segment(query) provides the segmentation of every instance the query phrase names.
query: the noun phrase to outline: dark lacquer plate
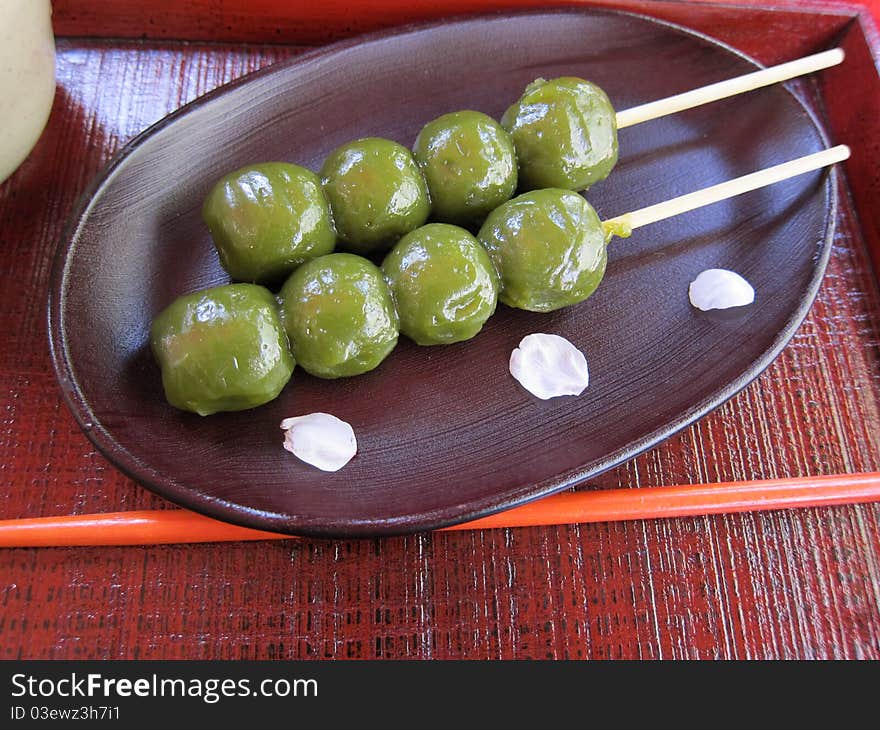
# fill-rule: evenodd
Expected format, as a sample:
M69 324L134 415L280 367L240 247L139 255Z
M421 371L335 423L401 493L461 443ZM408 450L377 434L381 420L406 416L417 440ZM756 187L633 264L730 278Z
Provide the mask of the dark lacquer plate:
M423 530L470 519L570 487L637 454L707 413L753 380L781 350L808 311L826 266L834 220L833 175L814 173L646 228L612 245L607 276L595 295L581 305L544 316L502 307L475 340L449 347L421 348L404 339L377 371L340 381L321 381L298 370L279 399L259 409L204 418L175 411L163 399L159 372L146 346L151 318L179 294L226 282L198 210L208 189L221 174L252 161L289 160L317 169L330 149L360 136L386 136L410 146L424 122L451 110L476 109L498 117L533 78L576 74L598 82L621 109L753 70L755 64L720 44L678 28L640 17L606 12L563 11L487 17L428 25L345 42L260 72L187 105L135 139L92 187L72 219L56 263L49 308L52 353L64 394L89 438L119 468L152 490L186 507L247 526L301 534L362 536ZM610 177L587 194L603 219L822 149L824 136L800 101L780 86L622 130L620 163ZM508 355L524 335L538 331L562 334L586 352L592 381L584 395L539 402L508 376ZM281 418L315 411L328 411L353 424L360 445L357 457L338 473L322 473L282 450ZM753 283L757 303L742 309L703 314L690 306L686 290L694 275L709 267L733 268Z

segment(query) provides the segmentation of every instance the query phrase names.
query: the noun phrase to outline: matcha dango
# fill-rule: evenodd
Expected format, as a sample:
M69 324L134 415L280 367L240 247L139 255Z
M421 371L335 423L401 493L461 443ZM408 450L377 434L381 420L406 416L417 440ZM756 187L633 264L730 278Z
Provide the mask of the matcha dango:
M491 117L477 111L460 111L440 116L426 124L420 132L414 144L413 153L425 178L430 193L432 220L466 226L480 223L496 207L512 197L517 187L517 162L513 143L507 132Z
M500 300L510 306L531 311L546 312L581 302L592 294L601 282L607 263L606 234L598 215L582 196L572 191L552 188L529 192L512 199L491 213L479 231L478 238L486 249L501 278Z
M516 150L520 190L549 188L584 190L606 178L617 162L618 150L616 113L604 91L594 83L575 77L562 77L550 80L538 79L528 85L520 99L506 110L500 123L512 138Z
M268 284L279 284L300 264L312 258L332 252L336 242L336 235L330 215L330 210L317 175L306 168L283 162L270 162L243 167L222 177L209 192L202 208L202 217L209 229L223 267L235 280Z
M221 411L238 411L261 405L274 399L288 382L295 366L273 294L261 286L242 283L216 287L179 297L153 320L150 336L151 347L161 370L164 392L169 403L180 409L206 415Z
M410 151L392 140L372 137L353 141L337 148L325 159L320 173L324 191L329 202L338 235L343 246L352 252L364 255L385 252L402 236L425 223L430 212L430 200L425 181Z
M324 378L334 378L358 375L376 368L395 347L399 333L399 321L390 292L380 269L368 260L355 254L335 253L309 261L293 272L280 290L281 316L297 363L310 374Z
M469 339L476 335L496 309L499 286L498 275L485 249L468 231L453 225L437 223L421 227L403 237L385 259L382 268L397 306L401 332L420 345L448 344Z

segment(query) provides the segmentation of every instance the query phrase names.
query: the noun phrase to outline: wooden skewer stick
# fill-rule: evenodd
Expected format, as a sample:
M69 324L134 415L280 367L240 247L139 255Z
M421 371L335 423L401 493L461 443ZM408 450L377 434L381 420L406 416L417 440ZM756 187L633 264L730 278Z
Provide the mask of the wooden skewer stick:
M816 54L727 80L618 112L616 116L618 129L620 129L681 111L801 76L839 64L844 60L844 51L838 48Z
M845 160L850 156L850 148L844 144L834 147L722 183L606 220L602 226L608 234L614 235L619 231L628 231L708 205Z

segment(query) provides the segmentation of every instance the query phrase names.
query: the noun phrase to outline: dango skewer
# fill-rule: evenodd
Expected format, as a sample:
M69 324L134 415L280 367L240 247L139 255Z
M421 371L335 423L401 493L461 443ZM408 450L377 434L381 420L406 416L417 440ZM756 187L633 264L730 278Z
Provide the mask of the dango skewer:
M618 155L617 130L791 79L839 64L845 59L842 49L833 49L617 112L605 92L594 83L575 77L564 77L548 80L538 79L528 86L518 101L508 108L500 122L513 139L518 167L518 185L521 190L555 187L581 191L606 178L616 164Z
M570 76L547 80L539 78L528 85L518 100L507 109L499 122L478 111L460 111L442 115L424 125L416 140L412 151L425 179L430 195L431 218L435 221L466 226L478 225L491 211L519 192L551 187L581 191L608 177L618 160L618 130L828 68L844 61L842 49L833 49L616 112L607 94L593 82Z
M531 311L548 312L583 301L595 291L604 276L607 260L607 245L614 236L626 237L637 228L731 198L848 159L851 150L844 144L818 152L602 221L585 199L572 191L557 188L531 191L509 201L491 213L478 234L480 241L487 250L501 278L499 300L510 306Z
M360 139L331 153L318 175L290 163L268 163L235 170L216 183L202 210L224 266L234 278L250 282L277 282L295 269L282 291L279 316L268 291L249 283L227 285L181 297L154 319L150 342L161 367L166 394L173 406L203 414L254 407L277 396L297 362L317 377L353 376L374 369L395 346L398 330L422 345L445 344L473 337L494 310L496 300L532 311L551 311L583 300L595 290L604 275L609 237L845 158L842 147L783 165L603 222L577 192L608 174L617 157L616 128L625 127L835 65L844 58L841 50L833 50L617 113L601 89L581 79L536 80L502 118L501 124L477 112L459 112L429 123L415 144L415 160L401 144L375 138ZM476 201L476 206L459 211L470 225L487 216L478 236L492 260L486 260L480 245L467 231L423 225L444 178L464 200ZM397 244L380 269L349 254L331 254L336 236L362 253L378 254ZM572 164L558 144L561 137L579 138L569 121L578 117L590 142L575 150ZM552 164L542 166L541 154L549 146L555 161L573 175L556 181ZM448 137L460 158L451 157L438 141ZM513 199L519 171L519 188L539 188ZM514 226L504 219L512 211L521 214ZM444 198L455 214L455 195ZM500 172L494 166L497 158L506 161Z

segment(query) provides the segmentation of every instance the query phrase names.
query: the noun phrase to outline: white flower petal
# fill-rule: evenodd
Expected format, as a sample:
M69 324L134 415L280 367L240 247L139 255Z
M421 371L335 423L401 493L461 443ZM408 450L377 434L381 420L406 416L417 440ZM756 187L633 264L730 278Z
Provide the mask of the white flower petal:
M747 280L735 272L724 269L708 269L699 274L689 287L689 298L693 306L703 311L714 309L724 309L752 304L756 296L754 290Z
M589 384L589 373L586 358L570 341L558 335L539 333L534 333L525 337L511 354L509 368L511 375L527 390L540 399L546 399L566 395L580 395Z
M281 428L285 431L283 447L301 460L324 471L337 471L347 464L357 453L357 444L354 432L350 424L330 414L317 412L306 415L284 419L281 423Z

